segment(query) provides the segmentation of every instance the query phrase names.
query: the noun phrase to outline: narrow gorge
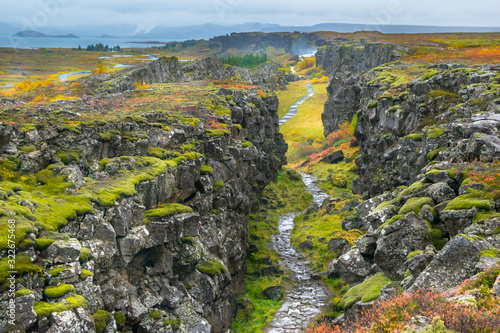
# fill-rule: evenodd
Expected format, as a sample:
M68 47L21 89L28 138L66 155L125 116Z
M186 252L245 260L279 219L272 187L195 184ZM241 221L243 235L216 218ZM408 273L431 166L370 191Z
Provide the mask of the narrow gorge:
M0 100L0 332L79 332L208 332L435 332L496 331L500 326L500 133L500 69L497 58L470 56L469 49L452 48L455 36L393 35L365 32L352 34L298 33L236 33L201 42L203 50L217 50L217 56L184 63L175 57L163 57L137 66L28 89ZM267 54L262 63L246 68L225 64L223 56L233 52ZM316 57L298 57L314 48ZM491 46L500 43L493 34Z

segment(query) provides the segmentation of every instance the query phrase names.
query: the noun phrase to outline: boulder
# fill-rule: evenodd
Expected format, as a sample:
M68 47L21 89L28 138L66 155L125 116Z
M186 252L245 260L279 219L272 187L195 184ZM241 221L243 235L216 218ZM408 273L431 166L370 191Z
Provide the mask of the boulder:
M338 151L336 151L324 157L321 161L322 162L330 164L333 164L341 162L344 158L344 153L340 150Z
M471 209L459 210L449 210L445 209L441 211L440 215L440 219L444 222L446 228L451 237L453 237L462 232L468 227L473 224L477 213L477 209L475 207Z
M375 236L371 235L366 235L356 240L355 243L361 254L368 256L373 257L374 254L377 247L377 239Z
M285 287L281 286L270 286L263 290L263 293L266 298L275 301L282 300L285 295Z
M82 308L78 308L73 311L64 311L59 313L53 312L50 316L50 320L51 326L47 332L48 333L77 333L88 332L90 333L95 332L95 328L94 321L92 317L88 311Z
M377 248L374 254L374 261L378 266L387 276L393 280L401 281L407 269L405 263L407 260L407 255L412 252L419 250L424 250L426 246L432 244L431 231L426 222L419 218L414 212L407 214L402 218L386 227L381 231L381 236L377 241Z
M434 258L431 262L419 276L409 290L411 291L421 287L434 288L437 290L444 290L455 286L459 284L464 280L470 277L477 273L476 265L480 258L480 252L491 246L485 241L464 235L458 235L448 242L445 246Z
M327 272L329 278L336 278L340 277L348 284L352 286L363 282L366 277L370 275L372 268L372 263L362 256L359 249L353 249L339 258L334 260L329 263Z
M328 245L328 250L331 252L342 252L346 246L349 246L349 242L346 239L342 238L333 238L329 240Z
M452 199L455 198L455 193L451 187L446 183L442 182L438 183L433 184L427 188L426 192L426 196L430 197L438 204Z
M313 248L313 242L311 240L307 240L305 241L304 241L299 244L299 248L305 250L312 250Z
M53 263L68 263L78 261L81 251L81 246L80 242L76 239L73 238L68 240L60 240L56 241L49 246L46 251L47 255L47 258L53 261Z

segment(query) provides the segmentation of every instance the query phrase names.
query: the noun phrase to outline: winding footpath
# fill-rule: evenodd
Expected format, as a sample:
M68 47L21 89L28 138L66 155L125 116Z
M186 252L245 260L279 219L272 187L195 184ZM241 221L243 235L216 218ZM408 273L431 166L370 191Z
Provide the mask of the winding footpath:
M320 281L312 279L313 270L307 266L308 262L302 254L296 252L290 241L291 236L291 232L294 226L293 218L301 213L296 212L284 215L279 220L279 234L275 236L271 239L271 247L278 252L280 259L280 265L288 267L293 275L292 280L295 280L295 286L291 289L287 291L282 307L278 310L273 318L264 330L265 333L297 333L306 329L308 324L318 316L328 301L328 291L324 284ZM319 208L324 200L328 198L328 195L321 191L316 182L316 177L303 173L301 173L308 192L313 195L313 201L312 206Z
M295 103L289 108L289 111L284 117L280 119L279 124L280 125L284 124L294 116L296 115L298 106L314 95L314 91L310 84L306 84L307 90L308 90L307 95L302 97Z

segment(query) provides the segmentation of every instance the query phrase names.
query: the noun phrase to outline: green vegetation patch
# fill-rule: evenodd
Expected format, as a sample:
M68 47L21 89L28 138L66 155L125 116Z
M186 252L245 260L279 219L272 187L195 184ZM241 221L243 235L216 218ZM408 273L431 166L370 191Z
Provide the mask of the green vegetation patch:
M54 312L59 313L65 311L69 311L78 308L88 308L88 302L83 296L79 295L74 295L65 299L64 301L51 304L44 302L35 302L34 309L39 317L45 316L46 317L50 316L50 314Z
M382 202L379 206L376 207L374 211L378 211L393 205L399 204L404 196L408 196L414 193L415 193L421 189L423 185L423 181L418 181L414 183L409 187L402 190L401 190L395 198L391 200Z
M413 133L415 134L410 134L404 137L404 138L409 139L416 141L422 141L423 133Z
M222 273L226 272L226 269L224 265L218 261L214 259L208 259L200 262L196 267L199 272L206 274L212 277L216 276L220 276Z
M431 127L426 131L426 135L428 139L436 139L443 135L445 132L441 128L437 127Z
M359 284L348 290L346 294L342 298L341 305L343 308L347 308L353 304L359 301L364 302L368 302L378 298L383 287L392 281L382 273L379 273Z
M202 165L201 168L201 174L204 175L213 175L214 171L213 168L208 165Z
M42 272L42 267L32 264L29 255L19 254L16 257L15 262L9 261L8 257L3 257L0 261L0 284L5 283L7 278L11 276L7 271L17 271L17 276L21 276L26 273L30 273L34 274Z
M440 152L446 148L442 147L439 147L441 148L438 148L432 151L427 154L427 158L429 161L433 161L438 154Z
M224 186L224 182L222 181L215 181L213 184L213 191L215 192L223 188Z
M168 204L164 205L159 208L154 209L146 211L145 214L146 217L152 217L163 218L168 217L179 214L192 213L193 209L190 207L177 203L171 203L173 204Z
M121 327L125 325L126 321L126 317L123 312L119 311L114 313L114 318L116 323L118 327Z
M21 297L34 294L34 292L33 290L25 289L20 289L15 292L15 296L17 297Z
M61 284L58 286L50 286L46 288L45 287L44 294L45 296L50 299L56 299L61 297L70 292L74 291L74 287L73 285L65 284Z
M93 273L85 269L82 269L80 274L80 278L83 280L87 279L89 277L94 275Z
M81 264L82 263L87 262L91 255L91 250L87 248L82 248L81 251L79 260Z
M102 333L105 331L107 324L111 317L110 313L104 310L99 310L93 315L92 316L94 321L95 327L97 333Z
M428 197L416 197L408 199L408 200L399 211L397 215L404 215L410 212L415 212L416 214L420 213L421 210L423 206L428 205L434 205L434 202L432 198Z
M475 193L467 193L469 194L462 195L455 198L446 206L445 210L460 210L471 209L475 207L481 210L491 211L492 205L492 201L480 197Z
M41 250L45 250L46 249L53 243L58 240L63 240L65 241L70 239L69 235L64 233L51 232L47 232L44 236L41 237L36 239L35 244L36 242L37 249Z
M480 254L481 257L493 257L493 258L497 257L498 253L498 251L493 248L489 248L491 249L481 251Z

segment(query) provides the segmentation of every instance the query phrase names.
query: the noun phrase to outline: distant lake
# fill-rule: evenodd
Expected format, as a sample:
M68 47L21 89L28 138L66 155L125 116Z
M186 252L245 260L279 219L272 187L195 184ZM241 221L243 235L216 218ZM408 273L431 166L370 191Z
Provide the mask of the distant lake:
M28 38L30 37L17 38L5 36L0 36L0 47L27 48L27 49L36 48L78 48L79 44L84 49L88 45L101 43L105 45L114 46L118 45L122 48L145 48L155 46L164 46L163 42L178 41L184 41L177 39L172 39L144 38L131 37L113 38L88 37L74 38ZM149 41L159 41L163 44L145 43ZM129 43L131 42L142 42L140 43Z

